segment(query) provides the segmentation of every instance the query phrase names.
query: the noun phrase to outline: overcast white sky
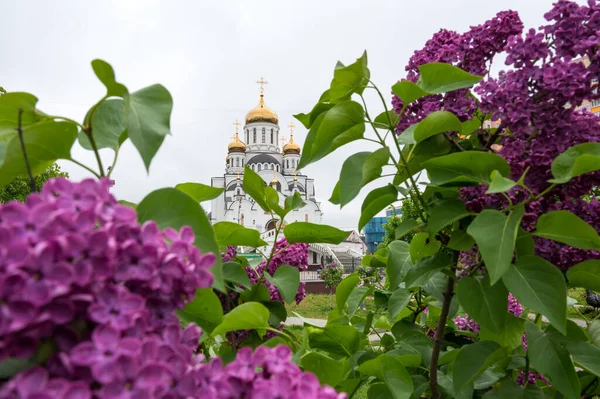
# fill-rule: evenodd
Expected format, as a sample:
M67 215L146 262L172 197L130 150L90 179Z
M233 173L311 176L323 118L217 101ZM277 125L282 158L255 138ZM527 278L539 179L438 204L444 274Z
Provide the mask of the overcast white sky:
M227 146L236 118L243 122L246 112L258 103L258 88L255 82L262 74L270 82L266 91L266 104L278 113L283 132L295 113L309 111L330 82L336 60L351 64L366 48L373 80L387 93L394 82L404 76L404 67L410 55L441 27L462 31L491 17L501 10L518 10L527 28L543 24L543 15L551 6L552 0L434 0L426 1L386 0L271 0L208 1L200 0L52 0L2 0L0 4L0 41L1 45L0 84L9 91L27 91L40 98L39 107L46 113L67 116L81 121L87 109L106 92L93 73L89 61L100 57L114 66L118 80L133 91L154 83L164 84L175 98L171 124L173 135L166 138L147 175L140 157L129 142L122 148L114 175L116 182L114 192L117 198L137 202L154 189L191 181L210 184L210 177L223 174ZM316 179L317 198L321 200L325 223L348 229L356 228L363 196L383 182L371 183L353 203L341 209L327 202L344 159L351 154L371 147L368 142L360 142L346 146L302 171ZM85 171L67 161L60 164L76 179L88 176ZM73 156L89 165L94 165L93 155L75 146ZM295 141L303 143L307 131L297 122ZM102 154L106 166L112 159L111 151ZM380 109L375 97L369 97L374 105L373 113Z

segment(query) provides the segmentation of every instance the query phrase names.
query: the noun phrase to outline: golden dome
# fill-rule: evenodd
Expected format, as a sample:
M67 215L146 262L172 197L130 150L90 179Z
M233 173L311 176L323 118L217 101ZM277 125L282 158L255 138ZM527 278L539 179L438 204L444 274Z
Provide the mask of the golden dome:
M233 124L236 125L236 130L235 134L234 139L228 146L228 151L229 153L236 152L242 152L242 153L246 151L246 145L242 142L240 141L237 126L239 124L237 121Z
M255 122L267 122L269 123L278 124L278 117L276 113L271 109L265 106L264 101L264 94L261 93L259 102L258 106L252 109L247 113L245 121L247 124Z
M277 171L273 170L273 179L271 181L271 185L277 185L278 183L278 181L276 177L276 172Z
M300 150L301 150L300 146L296 143L294 142L293 137L293 131L290 131L290 140L283 148L283 153L284 155L293 154L300 154Z

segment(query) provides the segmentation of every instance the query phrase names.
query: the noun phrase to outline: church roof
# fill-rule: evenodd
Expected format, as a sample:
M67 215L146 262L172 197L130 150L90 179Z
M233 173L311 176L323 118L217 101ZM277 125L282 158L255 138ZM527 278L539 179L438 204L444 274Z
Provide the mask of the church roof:
M276 124L278 124L278 117L276 113L270 108L265 106L264 101L264 85L268 83L264 79L261 75L261 79L256 82L260 85L260 97L259 104L248 112L245 120L246 124L257 122L266 122Z
M248 164L261 163L270 163L279 164L279 161L274 157L270 155L266 154L260 154L251 158L247 163Z

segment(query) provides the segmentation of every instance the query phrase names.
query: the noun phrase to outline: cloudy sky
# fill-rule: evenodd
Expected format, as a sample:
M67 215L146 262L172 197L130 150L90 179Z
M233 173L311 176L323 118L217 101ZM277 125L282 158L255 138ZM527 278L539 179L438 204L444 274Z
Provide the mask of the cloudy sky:
M270 82L266 91L266 104L277 112L283 131L296 112L308 112L329 84L336 61L350 63L367 49L372 79L386 92L396 80L404 76L404 66L414 50L421 47L431 35L442 27L462 31L482 22L504 9L518 10L527 28L543 24L543 15L551 6L552 0L433 0L427 1L387 0L271 0L195 0L52 0L0 1L0 40L1 44L0 85L9 91L27 91L40 98L39 106L45 113L67 116L81 121L87 109L106 92L93 74L89 62L98 57L112 64L120 81L133 91L154 83L166 85L175 99L171 125L173 135L166 139L147 175L140 157L130 143L122 148L114 175L116 182L114 192L117 198L137 202L154 189L191 181L210 184L210 177L223 174L227 146L236 119L243 121L246 112L258 103L258 88L255 82L262 74ZM321 200L325 223L348 229L356 228L362 198L382 182L371 183L352 204L341 209L327 202L346 156L371 147L368 142L347 145L303 171L316 179L317 197ZM93 154L74 146L73 157L93 166ZM86 177L86 171L68 162L60 163L75 179ZM297 122L296 141L302 143L307 131ZM369 96L373 114L382 109L375 97ZM105 165L112 161L112 152L102 153Z

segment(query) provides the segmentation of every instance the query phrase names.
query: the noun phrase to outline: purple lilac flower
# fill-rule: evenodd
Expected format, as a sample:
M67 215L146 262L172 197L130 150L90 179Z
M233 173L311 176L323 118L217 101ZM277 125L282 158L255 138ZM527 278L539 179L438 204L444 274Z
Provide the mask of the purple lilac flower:
M196 372L201 364L195 354L201 330L192 324L182 331L174 311L193 298L197 288L211 286L213 278L209 270L215 259L213 254L202 255L194 245L194 235L189 227L161 232L154 221L139 225L132 209L119 205L108 191L108 180L73 183L65 179L47 181L40 194L30 195L25 204L15 202L0 206L0 361L8 357L25 357L34 354L42 340L54 342L55 348L44 368L37 367L19 374L0 386L0 398L117 398L121 397L182 398L193 397Z

